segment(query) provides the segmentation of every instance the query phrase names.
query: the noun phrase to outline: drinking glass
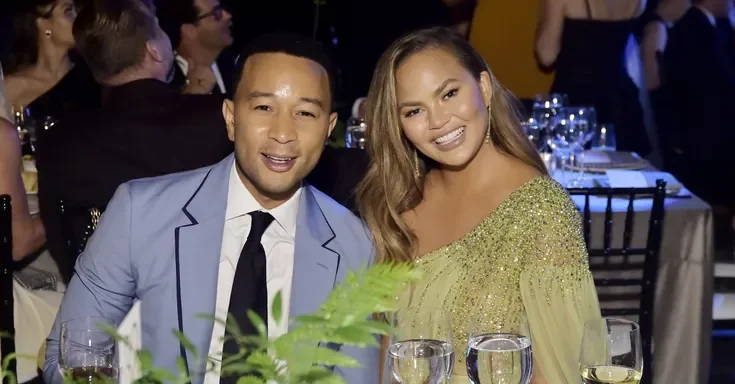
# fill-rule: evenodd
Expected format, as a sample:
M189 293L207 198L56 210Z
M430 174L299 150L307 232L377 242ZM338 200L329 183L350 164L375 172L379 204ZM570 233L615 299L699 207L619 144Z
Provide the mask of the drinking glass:
M389 378L385 378L387 383L408 384L443 384L448 383L453 370L455 356L453 346L453 340L450 316L442 309L427 307L410 307L396 312L392 319L393 328L388 353L388 364Z
M591 149L599 151L616 151L616 139L614 125L612 124L601 124L596 127L594 136L591 141Z
M642 345L639 325L631 321L613 318L603 318L589 321L585 325L580 356L580 368L582 379L585 384L639 384L643 373L643 366Z
M535 121L537 121L542 130L547 130L553 119L557 114L561 108L568 104L568 99L566 95L557 93L552 93L543 95L540 94L536 96L532 109L532 116Z
M548 142L554 156L558 162L557 173L561 172L556 176L559 181L566 186L567 182L567 170L570 168L568 163L573 157L574 153L578 146L578 135L573 121L567 116L563 115L559 115L554 118L549 131L549 138Z
M72 377L76 380L95 382L103 381L116 382L118 377L118 365L115 340L101 325L106 325L115 330L114 322L103 317L83 317L63 322L61 328L61 347L60 366L64 374Z
M467 371L471 384L529 384L533 373L533 357L530 332L527 322L518 327L498 326L488 321L486 317L481 316L470 324L466 359Z
M532 118L525 120L521 121L521 126L525 134L529 140L531 142L538 152L542 152L545 150L546 144L544 140L542 129L538 123L534 118Z
M367 126L364 119L358 118L353 116L348 119L345 137L345 146L348 148L356 148L365 149L366 134Z

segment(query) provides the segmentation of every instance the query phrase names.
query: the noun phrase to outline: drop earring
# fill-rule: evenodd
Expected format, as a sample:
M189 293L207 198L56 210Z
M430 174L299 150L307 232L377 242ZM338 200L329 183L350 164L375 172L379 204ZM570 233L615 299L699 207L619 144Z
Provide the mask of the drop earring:
M485 139L485 143L489 144L490 142L490 134L492 126L491 103L487 108L488 112L488 123L486 131Z
M46 38L50 38L52 34L51 30L47 29L44 32Z
M417 151L414 148L414 169L416 177L418 178L421 176L420 171L419 160Z

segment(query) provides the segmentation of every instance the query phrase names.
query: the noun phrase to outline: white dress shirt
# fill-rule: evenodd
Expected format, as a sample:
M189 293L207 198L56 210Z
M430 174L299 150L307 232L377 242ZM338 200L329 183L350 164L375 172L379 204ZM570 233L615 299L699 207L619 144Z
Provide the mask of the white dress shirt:
M237 173L235 163L230 173L225 221L218 276L215 317L226 320L237 263L251 227L251 218L247 213L258 210L270 213L275 219L265 231L261 240L266 256L266 273L268 304L268 334L270 338L275 338L288 331L289 307L293 272L296 223L301 192L301 188L287 201L274 209L266 210L259 204L243 184ZM225 326L215 322L210 346L209 355L217 359L221 357L225 332ZM272 317L271 303L280 290L282 298L282 319L278 324ZM205 375L204 384L219 384L220 377L218 373L209 372ZM219 367L215 370L219 373Z
M218 87L222 94L226 94L226 91L223 79L219 70L218 66L216 62L214 62L211 67L213 73ZM188 63L186 59L179 55L175 53L175 60L177 64L181 70L184 76L187 76L188 72Z

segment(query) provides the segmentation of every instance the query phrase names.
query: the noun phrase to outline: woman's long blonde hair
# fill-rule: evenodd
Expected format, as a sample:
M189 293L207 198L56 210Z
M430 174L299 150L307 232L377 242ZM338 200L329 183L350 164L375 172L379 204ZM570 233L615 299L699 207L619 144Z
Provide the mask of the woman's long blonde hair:
M491 113L492 128L490 134L491 141L497 149L526 163L546 175L547 170L534 147L523 133L515 106L519 101L495 79L487 64L468 42L446 28L432 28L416 31L394 42L383 54L378 62L371 84L366 106L367 116L366 148L371 158L371 164L357 191L357 206L372 233L378 262L407 262L415 257L417 238L402 219L401 214L416 207L423 198L423 175L430 165L426 162L416 158L416 149L403 133L398 114L396 90L396 70L411 55L429 49L442 50L452 54L479 82L482 71L490 74L493 95ZM424 171L416 175L417 166Z

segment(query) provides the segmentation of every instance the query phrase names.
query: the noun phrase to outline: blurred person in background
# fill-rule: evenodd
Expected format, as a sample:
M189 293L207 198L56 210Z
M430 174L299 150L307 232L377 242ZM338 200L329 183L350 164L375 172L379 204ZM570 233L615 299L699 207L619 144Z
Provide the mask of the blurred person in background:
M643 112L639 100L639 90L629 75L626 66L626 50L631 36L637 30L637 19L645 10L646 0L539 0L539 16L535 47L536 56L540 66L554 70L555 76L550 92L567 94L572 105L595 106L599 123L613 123L617 134L617 150L636 152L645 157L651 150L644 122Z
M223 51L233 43L231 31L232 18L229 12L222 6L218 0L159 0L155 3L160 25L169 37L174 48L176 64L173 78L171 84L187 93L200 94L216 93L231 96L226 87L231 83L231 75L234 68L234 61L225 57L220 58Z
M0 195L10 195L12 208L13 259L18 261L40 249L45 243L45 231L40 216L32 216L29 211L25 185L21 175L22 166L21 145L18 133L15 126L10 122L10 118L4 105L5 95L5 90L2 73L2 68L0 68Z
M17 111L28 107L34 117L43 118L50 116L62 119L76 107L88 105L97 101L97 87L87 68L82 61L73 59L70 54L75 45L71 27L78 13L73 0L16 0L15 6L10 8L12 28L9 32L6 51L2 59L9 105Z
M95 208L104 211L118 185L134 179L157 176L194 169L214 164L232 152L221 110L223 95L190 95L171 88L167 81L174 62L174 54L168 37L160 27L150 0L95 0L81 10L73 29L79 51L89 65L97 81L104 86L101 92L101 105L88 113L60 123L63 129L50 130L38 142L39 202L49 239L48 247L58 264L65 282L71 278L76 256L66 251L62 228L69 230L77 241L82 236L89 220L88 209ZM58 200L64 201L70 214L63 224L58 212Z

